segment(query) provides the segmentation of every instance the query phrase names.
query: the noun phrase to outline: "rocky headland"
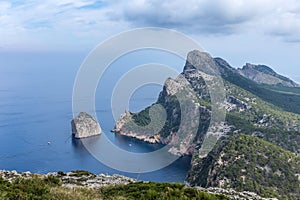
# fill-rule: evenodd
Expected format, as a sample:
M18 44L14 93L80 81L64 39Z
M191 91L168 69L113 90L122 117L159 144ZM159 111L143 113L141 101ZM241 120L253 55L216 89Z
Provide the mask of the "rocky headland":
M241 69L233 68L223 58L213 58L207 53L194 50L187 55L187 60L182 73L175 79L167 79L157 101L152 105L137 113L125 112L115 124L114 132L148 142L167 144L175 140L175 144L170 153L178 155L193 155L190 171L186 181L194 186L201 186L206 188L219 187L227 190L232 188L238 191L250 191L265 197L299 199L299 184L300 126L300 89L298 84L288 78L278 74L270 68L264 65L257 65L247 64ZM196 121L195 112L199 112L199 126L197 132L193 132L194 138L187 143L181 143L179 127L190 131L190 126L181 123L182 110L175 93L186 86L182 76L187 81L199 98L192 109L183 110L193 116L190 121ZM212 102L206 81L212 79L208 66L217 67L223 80L226 97L223 102L217 106L226 112L226 117L222 123L210 125L212 109ZM230 149L229 153L224 156L221 152L217 155L225 159L221 161L215 156L211 157L212 152L199 153L209 126L211 131L222 136L216 146L221 149ZM147 127L155 117L151 117L151 109L158 104L165 108L166 114L166 122L159 131L145 128L139 129L135 126ZM223 142L237 139L242 137L241 145L234 148L235 144ZM256 144L266 147L262 152L267 152L268 156L260 153ZM250 148L242 155L237 154L246 148ZM249 158L258 158L250 162ZM216 168L221 163L223 167ZM231 164L235 167L227 167ZM281 152L276 155L275 151ZM186 93L188 98L190 93ZM284 155L286 159L280 157Z

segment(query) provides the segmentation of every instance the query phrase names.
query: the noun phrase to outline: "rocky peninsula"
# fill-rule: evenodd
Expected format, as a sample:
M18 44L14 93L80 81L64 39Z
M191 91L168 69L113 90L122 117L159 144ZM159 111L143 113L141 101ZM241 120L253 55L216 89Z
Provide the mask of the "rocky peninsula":
M156 102L138 113L125 112L115 124L114 132L148 142L165 144L175 140L174 147L170 153L178 155L192 155L191 168L186 179L191 186L198 186L206 188L215 187L240 191L250 191L264 197L272 197L280 199L299 199L300 195L299 188L299 181L300 167L299 163L300 147L299 126L300 116L300 91L297 84L288 78L278 74L270 68L264 65L257 65L247 64L241 69L234 68L222 58L214 58L207 53L195 50L189 53L183 71L178 77L167 79L161 92ZM211 99L206 80L211 80L209 71L205 71L206 66L217 67L223 80L226 97L218 105L226 113L226 117L222 123L216 124L210 124L212 107ZM182 109L181 105L176 97L176 92L185 87L185 82L179 77L184 77L192 87L198 98L195 102L195 106L188 109ZM151 109L159 104L166 110L166 122L159 131L153 131L148 128L158 116L151 114ZM209 126L212 133L222 136L212 151L200 152L207 130ZM184 130L196 135L189 143L181 140L180 127ZM199 117L199 124L197 132L190 131L190 126L183 122L193 122ZM182 121L181 119L183 112L195 117ZM191 97L190 93L186 93L185 97ZM194 115L197 109L200 115ZM240 154L243 149L248 149Z

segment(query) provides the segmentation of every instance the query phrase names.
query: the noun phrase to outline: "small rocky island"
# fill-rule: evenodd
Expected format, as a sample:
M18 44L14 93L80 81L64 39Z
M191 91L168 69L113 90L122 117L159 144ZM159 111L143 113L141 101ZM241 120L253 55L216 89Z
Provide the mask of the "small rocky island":
M100 126L99 124L92 116L85 112L80 112L78 116L74 118L71 122L72 129L72 133L75 138L84 138L97 135L100 135L102 131Z

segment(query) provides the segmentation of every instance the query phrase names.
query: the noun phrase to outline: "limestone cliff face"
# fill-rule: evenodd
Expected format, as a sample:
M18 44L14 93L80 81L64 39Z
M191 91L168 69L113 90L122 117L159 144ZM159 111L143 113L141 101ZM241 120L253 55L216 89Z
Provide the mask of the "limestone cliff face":
M120 119L115 123L115 127L113 131L125 135L153 143L174 144L170 152L177 155L188 155L192 154L203 139L210 121L210 107L209 103L210 99L208 90L204 78L208 78L212 75L211 66L215 66L215 62L211 56L207 53L194 50L187 55L187 60L183 71L177 78L173 79L171 78L167 79L156 103L155 103L139 113L134 113L126 112L120 116ZM141 129L135 128L131 123L136 123L137 125L147 127L151 122L149 114L149 110L157 105L161 105L165 109L166 115L166 120L160 129ZM182 121L182 110L189 115ZM179 93L184 92L183 96L179 97ZM191 96L197 96L192 100ZM152 121L156 119L155 115L152 119ZM186 135L192 135L190 138ZM159 124L158 122L153 124ZM200 121L197 125L196 123Z
M175 79L167 79L156 103L137 113L125 112L115 124L115 132L153 143L159 142L165 144L176 143L170 152L179 155L189 155L193 154L192 165L187 181L195 185L200 185L206 187L210 184L219 187L225 187L229 183L228 187L235 187L237 182L234 175L237 171L241 174L238 189L243 190L248 187L253 191L252 186L243 187L244 181L251 180L251 172L243 169L239 171L233 170L229 174L227 169L235 169L230 167L218 174L210 164L213 158L215 163L224 165L228 159L232 164L237 156L248 156L243 165L251 167L255 171L260 172L262 166L268 170L268 166L264 165L256 166L255 160L251 162L247 159L256 156L256 136L279 147L278 149L269 145L270 149L276 149L281 152L287 150L300 156L300 88L294 88L295 84L287 78L277 74L271 69L264 66L253 66L249 64L244 68L249 68L249 74L245 76L247 69L239 70L232 67L224 60L220 58L212 58L207 52L193 51L188 54L186 63L183 72ZM224 140L238 139L231 135L245 134L249 136L241 137L255 143L245 144L241 148L248 147L254 153L242 155L230 155L221 160L211 156L214 152L202 155L200 147L205 146L203 140L210 131L224 136L217 147L223 148ZM215 67L219 70L224 82L225 100L218 105L222 110L226 111L226 119L221 123L209 127L212 117L212 102L208 87L214 80L212 75ZM189 84L198 98L191 106L183 109L177 97L178 92L184 90ZM151 117L151 109L159 104L165 109L166 119L164 124L155 128L147 126L158 117ZM180 127L193 134L193 138L183 141L181 136ZM199 119L198 130L190 129L196 119ZM192 116L187 120L182 122L182 116L185 112ZM266 184L277 187L272 179L268 179ZM133 123L146 128L137 130ZM192 93L188 92L184 94L188 100ZM265 161L263 154L258 154L260 159ZM230 152L238 152L239 146ZM277 87L278 84L290 87ZM274 180L278 174L275 169ZM271 160L275 166L277 162ZM295 175L299 176L298 170ZM207 81L211 81L208 86ZM259 140L261 144L266 144ZM235 141L230 144L235 145ZM299 162L294 165L299 166ZM238 168L241 163L237 163Z
M228 113L225 123L221 123L212 128L222 134L243 132L248 134L262 137L293 152L300 153L300 148L296 146L300 143L300 139L297 133L300 129L300 107L298 110L298 99L299 95L289 96L280 91L275 91L277 88L270 90L252 80L252 77L246 78L241 74L241 71L232 67L224 60L220 58L213 58L207 53L194 50L187 55L187 60L182 73L175 79L167 79L156 103L155 103L139 113L133 113L127 112L121 116L119 120L115 123L115 132L149 142L166 144L172 141L178 144L176 148L172 149L172 153L184 155L193 153L201 144L203 140L203 136L207 133L211 118L211 101L209 91L206 82L213 79L212 72L216 66L224 80L227 99L219 106ZM191 124L195 126L196 117L182 121L182 109L176 95L180 91L184 90L187 86L191 86L198 100L192 104L193 106L186 109L184 112L194 116L198 113L199 125L198 129L190 129ZM164 124L159 124L160 119L154 123L157 127L147 126L159 117L150 118L149 111L157 105L161 105L165 109L166 115L166 120ZM250 68L256 72L284 81L289 79L275 73L272 69L261 65L255 66L248 64L243 68ZM193 134L194 138L180 144L181 134L179 130L180 126ZM293 138L294 144L289 143L289 137ZM186 97L192 96L192 92L187 92ZM287 131L291 136L285 137ZM296 88L290 88L294 91L297 92ZM275 131L270 129L277 129L275 137ZM138 128L135 124L144 128ZM288 102L291 98L292 102ZM279 132L282 136L278 136Z
M73 134L75 138L83 138L101 134L102 131L98 122L90 115L84 112L81 112L80 114L71 121L72 130L72 134Z
M134 114L129 112L130 111L125 110L125 113L122 114L119 119L115 124L114 129L111 131L113 132L130 137L147 142L152 143L161 143L166 144L162 138L157 134L150 134L154 131L150 130L146 131L142 129L139 129L131 125L134 123Z
M280 85L290 87L299 87L299 84L296 83L291 80L290 79L278 74L273 70L267 66L263 65L255 65L247 63L246 64L242 69L238 69L239 73L243 76L256 82L259 83L274 85Z

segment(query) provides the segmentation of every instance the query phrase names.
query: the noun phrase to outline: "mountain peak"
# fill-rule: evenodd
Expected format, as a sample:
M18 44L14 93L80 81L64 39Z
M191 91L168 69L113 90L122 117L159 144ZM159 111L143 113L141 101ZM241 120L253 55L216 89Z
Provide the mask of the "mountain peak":
M187 61L189 61L194 64L199 63L197 62L201 61L201 59L211 59L211 57L209 53L198 50L192 50L194 51L190 51L187 56Z
M299 85L288 78L284 76L278 74L271 68L265 65L256 65L248 63L245 64L241 70L239 67L238 71L241 75L258 83L273 85L280 85L288 87L299 87Z
M246 63L246 64L247 65L243 66L243 70L251 69L256 70L260 72L272 75L276 75L277 73L271 68L265 65L255 65L250 63Z
M208 74L215 74L216 66L214 59L213 59L209 53L200 51L198 50L194 50L188 53L186 63L184 68L183 73L187 73L187 72L195 70L199 70Z

